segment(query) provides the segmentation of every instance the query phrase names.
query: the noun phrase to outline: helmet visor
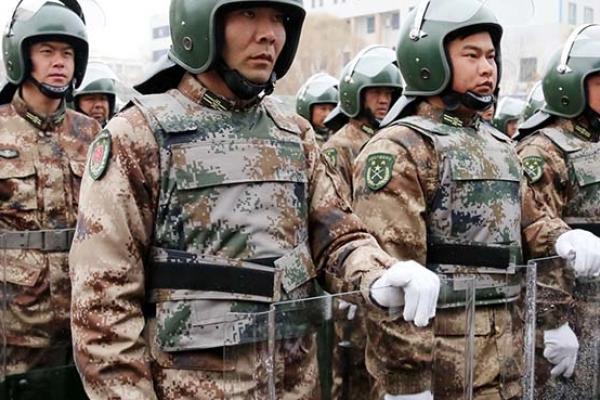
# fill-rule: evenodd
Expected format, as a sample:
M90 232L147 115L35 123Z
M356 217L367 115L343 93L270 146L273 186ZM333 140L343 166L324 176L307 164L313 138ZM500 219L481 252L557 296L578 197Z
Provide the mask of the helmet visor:
M80 87L84 88L85 87L92 82L102 79L108 79L112 80L116 85L119 80L115 73L106 65L102 63L90 62L88 65L83 81Z
M98 4L96 0L83 0L79 1L75 0L17 0L15 8L12 17L7 26L7 32L9 34L15 22L27 21L31 18L46 4L57 4L66 7L71 10L81 18L88 27L99 29L106 25L106 18L103 8Z
M529 103L534 102L543 102L545 101L542 87L541 82L538 82L531 91L528 98L527 102Z
M570 53L570 57L585 58L600 58L600 25L590 25L581 28L583 29L574 37Z
M353 71L361 74L367 77L373 77L379 74L383 68L390 64L396 64L396 54L392 49L382 46L374 46L366 49L358 55L356 56Z
M527 104L522 100L510 97L504 97L500 102L498 107L497 114L498 115L502 114L516 117L520 115L524 110Z

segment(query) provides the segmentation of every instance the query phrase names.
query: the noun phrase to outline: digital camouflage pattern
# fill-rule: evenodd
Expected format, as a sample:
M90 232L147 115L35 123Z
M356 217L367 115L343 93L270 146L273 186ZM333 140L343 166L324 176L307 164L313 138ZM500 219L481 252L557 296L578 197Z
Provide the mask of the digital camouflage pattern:
M352 119L344 126L332 136L329 139L323 146L323 151L326 153L333 151L335 155L335 161L333 165L338 172L342 179L343 189L348 196L352 196L352 180L353 162L366 142L373 136L376 131L356 120Z
M535 180L529 179L524 189L523 209L524 227L524 239L527 243L532 257L541 257L555 254L554 245L559 236L579 224L591 226L600 224L600 173L598 167L599 137L586 129L587 124L584 117L573 119L557 118L547 126L539 130L518 144L517 150L520 158L526 160L536 156L544 161L540 179ZM574 378L565 383L565 398L588 398L593 395L593 387L598 385L598 305L600 289L600 282L585 282L575 278L572 270L563 262L538 272L540 284L538 290L538 337L536 354L542 354L541 330L557 327L569 321L581 342ZM540 397L556 398L552 391L555 385L547 385L551 365L540 356L537 362L538 388Z
M62 106L55 114L45 117L35 114L17 92L11 103L0 106L0 232L34 232L44 230L61 230L75 227L77 214L79 188L89 144L101 128L96 121ZM68 363L70 342L69 323L71 289L68 273L67 253L63 251L47 251L32 249L0 249L2 260L0 269L0 297L7 296L6 308L0 307L0 337L6 338L7 350L7 374L16 374L26 372L32 369L60 365Z
M387 252L400 259L412 259L426 265L428 244L449 244L490 245L520 249L520 188L521 174L517 157L509 139L472 115L449 115L425 102L420 102L414 117L408 117L382 130L368 143L355 161L354 172L354 209ZM462 309L439 309L432 327L418 329L399 319L373 313L368 316L367 368L377 381L379 393L416 393L433 387L435 399L453 399L462 397L464 382L463 361L465 346L465 315ZM500 289L491 305L477 305L475 316L475 399L511 399L520 396L520 366L522 331L514 303L502 304L508 300ZM368 159L372 154L387 154L394 159L392 177L384 187L373 191L367 182ZM472 275L476 268L457 265L427 265L441 273L468 272ZM480 270L477 276L500 281L511 276L509 271L497 271L498 277Z
M243 260L275 258L276 269L281 271L281 297L288 298L305 297L312 293L313 277L324 274L331 291L371 284L361 272L382 270L396 261L382 251L340 195L338 179L319 150L309 124L302 118L281 112L269 98L258 104L222 106L227 102L207 91L192 75L185 75L177 89L162 95L141 97L137 104L112 120L107 127L112 139L111 155L103 178L94 181L85 169L77 231L70 257L74 299L72 324L77 364L91 399L223 399L225 387L236 393L229 398L251 398L259 394L264 377L256 367L256 357L265 357L258 343L241 344L245 339L214 341L214 348L202 348L202 338L216 339L209 331L212 323L228 325L225 312L248 313L269 304L255 299L244 299L228 294L188 290L145 290L146 276L156 259L156 247L218 258L232 267L243 267ZM308 337L299 335L278 343L286 364L297 366L280 381L283 399L313 399L319 393L314 373L316 366L311 345L304 344ZM156 318L144 319L142 305L148 301L155 305ZM223 352L238 351L235 365L224 361ZM237 378L232 388L226 376L234 374ZM152 106L157 100L164 101L164 107Z

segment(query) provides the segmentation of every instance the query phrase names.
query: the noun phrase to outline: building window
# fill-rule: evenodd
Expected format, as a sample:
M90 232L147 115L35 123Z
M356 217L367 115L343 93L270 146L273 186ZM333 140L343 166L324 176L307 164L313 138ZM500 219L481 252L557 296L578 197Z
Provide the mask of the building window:
M376 32L375 31L375 17L373 16L370 16L366 17L366 29L368 34Z
M594 10L590 7L585 7L584 10L584 19L583 23L588 24L594 23Z
M167 37L171 34L170 33L169 26L159 26L161 27L157 27L153 28L153 38L156 39Z
M536 79L537 69L537 58L533 57L526 58L521 58L520 63L520 68L519 81L524 82L528 82L532 81Z
M568 23L571 25L576 25L577 23L577 7L575 3L568 2Z
M392 13L390 18L391 20L391 26L392 30L398 30L400 27L400 13L398 12L394 12L396 13Z
M153 61L157 61L159 58L168 53L168 49L161 49L159 50L153 51L152 55L152 59Z

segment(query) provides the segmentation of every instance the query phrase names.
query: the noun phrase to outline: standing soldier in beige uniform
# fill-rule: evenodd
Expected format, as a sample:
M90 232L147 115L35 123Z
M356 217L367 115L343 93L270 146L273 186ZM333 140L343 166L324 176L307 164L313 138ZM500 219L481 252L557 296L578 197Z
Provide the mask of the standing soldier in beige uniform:
M103 126L113 117L116 111L117 91L117 77L105 63L89 63L85 77L79 88L74 92L73 104L76 110L96 120Z
M342 71L340 83L340 99L338 107L333 111L349 121L327 141L323 147L323 152L338 171L343 179L344 188L351 196L352 192L352 166L355 158L363 146L375 133L379 128L380 121L385 117L394 101L400 96L402 88L402 80L396 62L394 53L391 49L381 46L373 46L362 50ZM330 115L329 119L334 119L335 115Z
M363 273L396 277L388 289L394 298L406 300L405 319L424 326L433 315L439 287L438 277L413 261L399 262L382 251L338 193L335 174L321 155L311 127L304 119L281 110L268 96L276 79L284 76L294 58L305 13L300 0L263 0L254 2L215 0L172 0L170 16L172 47L167 61L148 81L137 87L142 93L154 93L134 99L134 105L111 120L92 145L82 185L79 217L70 262L73 284L72 328L77 365L90 399L264 399L269 391L279 399L318 399L319 392L313 336L301 335L270 343L247 334L253 326L244 324L246 314L267 310L275 300L306 298L313 294L315 278L327 271L329 285L336 290L365 288L366 297L373 279ZM270 347L279 363L265 362ZM223 357L234 352L238 358Z
M83 79L88 57L88 48L85 24L80 9L57 2L48 2L37 9L17 8L3 37L3 52L8 81L0 92L0 220L0 299L0 338L6 345L1 373L6 372L5 390L17 399L54 388L54 393L62 393L60 375L43 376L33 370L71 365L71 346L69 330L70 288L67 259L76 220L79 189L89 143L101 128L95 121L65 107L65 96Z
M576 29L563 48L551 59L542 82L543 93L546 102L541 111L527 121L520 134L526 138L516 147L527 178L523 201L524 237L530 250L529 256L535 258L556 255L573 260L572 268L563 263L538 266L541 286L538 290L538 325L545 349L541 352L542 342L538 343L540 357L536 361L538 399L597 399L599 395L600 279L600 185L600 78L600 25L586 25ZM555 378L549 382L550 375Z
M338 87L338 81L333 77L324 73L319 73L310 77L306 83L299 89L296 99L296 112L310 122L315 133L318 144L322 146L331 136L335 132L324 125L324 121L329 114L335 107L339 100Z
M443 277L474 276L476 290L474 364L474 399L489 400L520 399L522 330L515 303L520 294L522 279L514 265L520 262L521 247L520 186L522 176L514 146L506 136L482 121L479 113L493 104L501 69L500 44L502 29L493 13L478 0L431 1L422 2L410 15L401 30L397 51L398 62L405 84L404 93L383 122L394 121L376 134L365 146L355 161L354 178L354 209L387 252L401 259L415 259ZM441 302L431 329L420 329L386 316L368 315L367 368L377 381L378 395L388 400L421 399L452 400L461 398L469 383L464 373L466 316L464 305L451 301L462 293L461 287L443 284L441 293L448 293L448 302Z

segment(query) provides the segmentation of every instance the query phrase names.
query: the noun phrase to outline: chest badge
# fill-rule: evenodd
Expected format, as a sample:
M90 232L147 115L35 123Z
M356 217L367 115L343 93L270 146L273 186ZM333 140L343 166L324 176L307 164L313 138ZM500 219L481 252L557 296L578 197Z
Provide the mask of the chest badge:
M386 186L391 179L395 157L390 154L380 153L376 153L368 156L367 161L366 175L365 177L368 188L374 191L376 191Z
M324 149L323 153L326 157L332 167L335 168L337 167L337 150L334 148Z
M525 174L531 183L535 183L541 178L543 173L544 159L538 156L528 156L523 159L522 164Z
M13 149L0 149L0 157L3 158L7 159L11 159L15 158L19 156L19 152L17 150Z
M99 180L103 175L108 165L110 157L111 144L112 140L109 132L105 130L99 134L92 144L89 156L89 172L92 179Z

